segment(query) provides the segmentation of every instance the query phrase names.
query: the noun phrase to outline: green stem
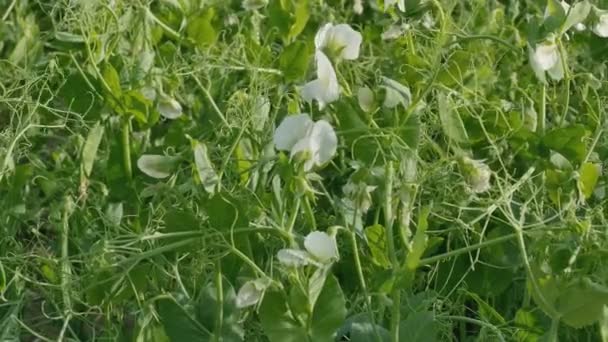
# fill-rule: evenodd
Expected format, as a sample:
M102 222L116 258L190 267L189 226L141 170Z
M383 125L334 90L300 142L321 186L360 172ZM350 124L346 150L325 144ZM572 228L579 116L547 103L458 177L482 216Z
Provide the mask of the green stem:
M71 275L71 266L69 260L69 218L71 214L73 203L70 197L66 197L63 211L61 235L61 286L64 308L64 313L68 316L71 311L72 306L71 303L70 291L69 287Z
M218 306L217 304L216 324L214 337L215 337L214 341L220 342L222 334L221 334L223 322L223 288L221 268L220 261L218 261L216 276L216 294L217 300Z
M128 180L132 180L132 166L131 162L130 139L130 126L129 119L124 119L122 123L121 130L121 137L123 157L123 165L126 176Z
M568 112L570 99L570 76L568 68L565 59L566 54L565 50L561 41L559 41L558 46L560 54L560 58L562 62L562 66L564 75L564 81L566 86L566 90L564 95L565 99L564 109L562 114L559 119L558 127L561 127L565 121Z
M356 237L356 233L352 230L350 230L349 233L353 250L353 255L356 269L359 280L365 299L365 303L370 316L370 320L372 324L374 332L376 336L376 340L380 342L382 341L376 326L375 317L372 309L372 305L371 300L366 284L358 251L358 245Z
M389 257L392 265L393 277L397 277L397 272L400 267L395 248L393 225L394 227L394 220L392 208L392 192L394 173L394 169L392 161L389 161L386 166L386 174L385 197L384 210L385 226L387 233L387 244ZM393 286L391 297L392 297L391 318L391 329L390 331L391 341L395 342L399 342L399 325L400 321L401 289L397 286Z
M541 94L541 100L540 109L537 116L537 133L541 135L543 135L545 130L546 114L546 84L542 83Z
M531 266L527 253L523 234L523 230L519 227L515 227L516 234L518 243L523 260L534 291L535 291L539 299L545 307L549 312L547 313L554 319L559 317L559 313L554 307L552 303L548 302L546 298L545 298L533 272Z

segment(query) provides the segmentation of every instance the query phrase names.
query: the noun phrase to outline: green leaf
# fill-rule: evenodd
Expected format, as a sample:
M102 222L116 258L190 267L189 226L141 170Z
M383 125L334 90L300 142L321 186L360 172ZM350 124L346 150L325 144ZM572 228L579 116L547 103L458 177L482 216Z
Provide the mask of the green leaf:
M289 81L301 80L306 74L309 64L311 51L309 46L304 42L298 41L289 45L284 49L279 58L279 66L285 77Z
M561 292L556 301L556 309L560 312L562 321L567 324L575 328L579 328L596 323L603 317L604 306L608 305L608 288L592 282L585 277L582 281L578 281L574 284L569 286L566 290Z
M589 14L591 10L591 4L586 0L575 3L576 4L572 5L568 13L565 21L562 27L562 32L566 32L568 30L572 27L582 22L586 19Z
M104 133L104 126L97 122L93 128L90 131L85 142L82 152L82 166L85 174L88 178L90 176L100 143Z
M390 261L387 254L387 243L385 230L382 225L377 224L365 228L365 234L371 253L372 257L372 261L379 266L385 268L390 268Z
M503 325L507 323L505 319L489 304L476 294L471 292L465 292L478 304L478 310L481 316L487 321L496 325Z
M219 178L208 156L208 151L206 145L195 140L192 140L192 145L197 173L200 181L204 188L210 195L215 193L219 183Z
M433 313L426 311L422 312L416 312L409 315L405 320L400 323L399 330L399 341L416 342L431 342L438 341L439 323L435 319Z
M118 73L112 65L108 63L104 63L102 67L102 74L105 84L110 88L106 90L109 90L115 99L120 99L122 95L122 91L120 83L120 78Z
M161 179L170 176L174 171L180 158L161 155L143 155L137 160L137 165L140 170L147 175L153 178Z
M306 331L294 318L287 304L287 299L284 291L268 291L265 295L259 310L260 321L264 332L270 342L299 342L307 340Z
M581 162L585 159L587 152L586 146L583 140L587 135L587 131L584 126L578 124L562 128L555 129L547 133L542 139L542 143L547 147L561 154L567 158L572 162L574 161Z
M221 301L218 297L218 288L217 284L210 284L205 287L198 301L196 313L199 322L216 337L215 341L223 341L228 342L239 341L243 341L244 331L239 320L240 311L236 305L236 294L234 289L230 283L222 277L220 281L222 292L222 296ZM221 311L221 321L218 323L218 315ZM220 330L216 331L219 323L221 323Z
M203 328L195 319L191 312L178 303L173 297L168 296L160 298L156 302L157 310L160 320L164 326L165 332L171 341L209 341L210 333Z
M308 289L308 301L311 307L315 307L315 306L320 295L322 290L324 289L324 285L326 280L329 269L326 267L318 267L315 271L309 280Z
M558 30L566 20L566 14L563 8L560 3L561 0L547 0L547 4L546 11L548 15L546 19L544 20L543 25L547 32L554 32Z
M519 309L516 313L515 318L515 322L519 328L518 328L516 333L517 341L524 342L536 342L540 336L540 334L543 330L538 324L537 319L531 312L523 309Z
M424 252L426 248L426 244L427 240L426 231L428 227L428 223L427 219L430 212L430 207L425 207L421 209L418 221L417 229L413 239L411 249L406 258L406 265L409 270L415 270L418 266L420 259Z
M580 176L578 180L578 185L581 192L584 196L587 199L591 197L599 179L600 175L601 166L597 164L587 162L582 164L579 170Z
M215 29L211 23L211 21L215 14L213 9L208 9L199 15L189 20L186 31L187 37L193 41L198 47L203 47L214 44L217 39L217 33Z
M310 17L308 0L301 0L297 2L295 10L295 22L291 26L288 35L288 40L291 41L299 35L304 29Z
M337 280L333 275L329 275L326 280L323 288L315 306L313 312L311 328L311 337L313 341L331 341L334 334L340 327L344 321L346 316L346 304L344 296Z
M438 109L442 128L445 135L449 138L457 143L467 143L469 139L464 124L457 111L454 110L454 104L450 97L443 94L439 94L438 99Z

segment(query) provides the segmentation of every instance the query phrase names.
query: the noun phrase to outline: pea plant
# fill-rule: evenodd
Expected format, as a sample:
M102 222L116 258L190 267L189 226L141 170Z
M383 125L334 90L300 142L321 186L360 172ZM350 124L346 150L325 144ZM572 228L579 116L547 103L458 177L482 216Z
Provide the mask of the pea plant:
M606 169L608 147L606 110L608 95L608 0L507 0L0 0L0 341L265 341L269 342L586 341L608 341L608 207Z

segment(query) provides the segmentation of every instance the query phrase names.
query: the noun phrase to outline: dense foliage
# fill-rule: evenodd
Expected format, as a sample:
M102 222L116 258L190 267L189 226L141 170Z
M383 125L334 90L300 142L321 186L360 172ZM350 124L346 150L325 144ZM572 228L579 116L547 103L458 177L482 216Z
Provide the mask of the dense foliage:
M606 193L608 74L608 1L505 0L0 0L0 341L351 341L608 341L608 241Z

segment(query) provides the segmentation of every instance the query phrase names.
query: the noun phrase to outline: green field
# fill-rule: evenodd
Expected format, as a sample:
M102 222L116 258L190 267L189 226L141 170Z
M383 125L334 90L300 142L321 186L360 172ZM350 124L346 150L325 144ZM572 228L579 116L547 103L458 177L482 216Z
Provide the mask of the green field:
M608 341L608 6L606 0L201 0L0 0L0 342L11 341L264 341L269 342Z

